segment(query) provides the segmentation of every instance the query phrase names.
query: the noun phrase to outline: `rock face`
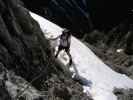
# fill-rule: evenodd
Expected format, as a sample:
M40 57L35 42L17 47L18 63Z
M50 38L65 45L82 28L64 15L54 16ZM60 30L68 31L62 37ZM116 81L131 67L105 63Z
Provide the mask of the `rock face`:
M44 36L39 26L36 21L32 19L27 9L23 7L23 3L21 1L17 0L0 0L0 63L8 70L12 70L17 75L24 78L25 79L29 82L32 82L32 85L38 89L41 90L49 91L50 88L55 88L57 89L59 93L63 90L63 95L58 95L58 93L56 93L52 92L52 96L56 96L58 100L66 100L67 96L69 96L68 100L69 100L73 97L71 91L75 91L74 93L77 97L81 98L81 96L86 98L88 98L84 100L89 100L89 98L82 92L82 88L80 84L76 87L71 88L70 86L72 86L77 83L72 80L68 71L65 71L61 65L53 59L53 54L50 47L49 42ZM64 87L65 88L55 87L54 87L54 83L49 81L51 78L52 80L54 76L58 76L54 79L59 81L60 82L56 82L57 86L61 86L62 83ZM0 89L0 95L6 95L6 89L2 88L4 89ZM4 100L11 100L9 99L1 99ZM70 84L66 86L67 82L68 83ZM64 81L68 79L68 82ZM73 100L77 100L79 99L71 99Z
M133 90L132 89L128 90L120 89L115 89L114 92L117 97L118 100L132 100L133 98Z
M128 34L124 33L124 35L121 35L121 33L117 34L118 33L109 33L113 35L111 37L104 33L105 32L100 32L95 30L91 33L86 35L83 39L83 40L88 47L94 51L94 53L102 59L104 63L105 63L114 70L120 73L125 74L131 77L132 79L133 74L132 70L133 62L133 57L132 52L133 54L132 48L131 44L132 46L133 41L131 41L130 40L131 37L132 39L131 33ZM128 41L130 41L129 44L128 44L127 40ZM127 46L128 48L128 49L126 48ZM108 41L111 40L110 42ZM131 32L130 30L129 32Z
M58 22L58 24L64 27L66 27L73 30L73 32L81 33L85 33L91 31L92 27L93 27L90 17L89 7L88 2L89 4L88 0L66 0L62 1L58 0L51 0L51 2L50 2L48 7L48 11L51 12L53 17L52 18L54 22ZM77 36L81 36L79 35L77 34Z
M42 54L46 54L44 51L48 52L47 53L47 56L44 57L50 56L50 49L46 46L45 46L48 41L43 37L43 34L40 29L38 25L30 16L27 9L23 8L18 2L19 1L13 0L8 1L4 0L6 1L1 1L1 5L3 3L2 11L0 15L0 28L1 26L0 33L0 40L1 38L0 45L1 45L0 52L0 59L6 68L10 69L14 68L12 69L19 75L28 79L29 80L36 76L41 70L40 68L43 68L45 64L46 69L48 65L47 63L47 60L43 58ZM49 52L49 56L48 54Z
M104 0L100 0L102 1L96 0L42 0L44 1L38 0L40 1L32 0L22 0L24 1L26 6L31 10L51 20L59 25L63 27L66 27L72 30L77 33L77 36L80 37L85 33L89 33L92 29L93 28L97 28L103 30L109 30L116 26L117 25L131 14L128 13L133 13L129 11L133 8L130 2L131 1L111 0L106 1ZM79 32L80 34L80 35L78 34Z
M63 1L57 0L49 0L41 1L37 2L36 0L27 1L28 0L22 0L24 1L26 6L33 11L47 18L52 21L61 26L72 30L74 35L77 35L77 37L81 37L84 35L80 33L86 33L91 31L93 27L93 25L91 21L89 9L89 1L87 0L61 0ZM30 3L31 1L33 2L32 5Z

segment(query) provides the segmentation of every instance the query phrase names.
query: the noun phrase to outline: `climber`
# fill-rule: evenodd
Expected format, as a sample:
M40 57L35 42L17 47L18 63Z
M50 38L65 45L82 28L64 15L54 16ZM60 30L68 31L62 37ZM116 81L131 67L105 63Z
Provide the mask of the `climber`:
M61 35L54 39L60 38L60 42L58 48L58 50L55 56L57 58L59 53L60 53L61 50L65 50L65 51L69 57L70 61L69 59L69 65L73 64L72 63L72 58L70 52L70 48L71 38L71 34L70 30L66 29L64 29Z

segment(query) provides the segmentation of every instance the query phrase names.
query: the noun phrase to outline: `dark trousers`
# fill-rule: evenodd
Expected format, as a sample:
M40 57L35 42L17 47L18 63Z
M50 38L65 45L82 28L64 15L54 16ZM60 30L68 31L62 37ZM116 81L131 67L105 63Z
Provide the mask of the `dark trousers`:
M65 47L60 45L59 44L58 50L55 56L56 57L58 57L58 53L59 54L61 50L65 50L65 51L69 57L70 59L69 63L71 64L72 62L72 58L70 52L70 46Z

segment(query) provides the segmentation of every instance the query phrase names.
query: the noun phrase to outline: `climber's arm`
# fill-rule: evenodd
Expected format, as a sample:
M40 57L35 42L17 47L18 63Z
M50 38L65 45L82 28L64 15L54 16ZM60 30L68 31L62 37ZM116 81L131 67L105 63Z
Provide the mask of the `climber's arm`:
M54 38L49 38L49 40L53 40L54 41L58 39L58 37L59 39L61 35L58 36Z

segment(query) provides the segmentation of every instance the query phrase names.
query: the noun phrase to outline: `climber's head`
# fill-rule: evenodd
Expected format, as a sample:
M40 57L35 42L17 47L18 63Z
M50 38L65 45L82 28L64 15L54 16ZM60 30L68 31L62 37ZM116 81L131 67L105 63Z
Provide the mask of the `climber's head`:
M65 35L70 36L71 34L70 30L69 30L65 28L64 27L63 33L62 31L63 35Z

